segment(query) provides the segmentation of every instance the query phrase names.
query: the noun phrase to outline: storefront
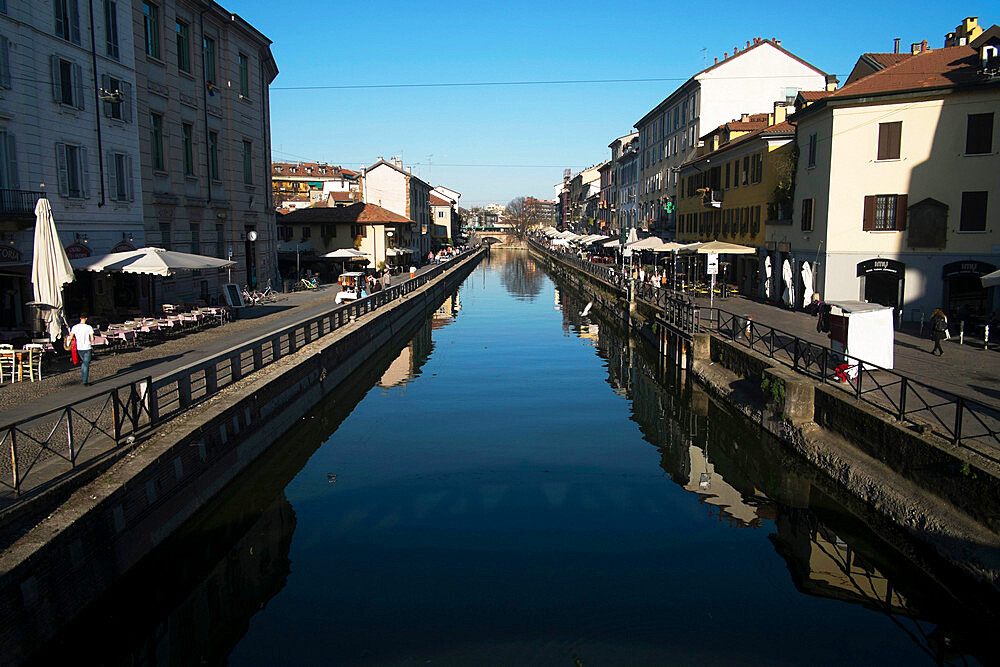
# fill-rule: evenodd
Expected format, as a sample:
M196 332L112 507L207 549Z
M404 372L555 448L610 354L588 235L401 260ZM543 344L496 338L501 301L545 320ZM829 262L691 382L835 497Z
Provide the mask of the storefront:
M988 317L995 307L994 302L994 288L984 288L981 280L982 276L997 270L995 265L979 261L970 260L950 263L944 266L942 270L943 292L943 301L946 312L953 319L982 319Z
M894 307L896 313L897 322L900 310L903 306L903 298L905 282L905 264L895 260L884 258L876 258L863 261L857 264L857 274L861 283L860 292L863 301Z
M32 298L29 279L30 269L30 264L24 260L21 252L12 245L0 245L0 329L15 329L21 327L25 322L24 304Z

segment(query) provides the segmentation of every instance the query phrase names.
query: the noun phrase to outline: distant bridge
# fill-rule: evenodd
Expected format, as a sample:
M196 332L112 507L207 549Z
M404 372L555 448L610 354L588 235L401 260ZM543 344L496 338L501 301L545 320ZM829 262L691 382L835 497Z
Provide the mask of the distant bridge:
M484 228L473 230L467 230L471 244L481 243L488 245L498 244L501 245L515 245L519 244L519 240L514 234L510 228L506 227L500 228Z

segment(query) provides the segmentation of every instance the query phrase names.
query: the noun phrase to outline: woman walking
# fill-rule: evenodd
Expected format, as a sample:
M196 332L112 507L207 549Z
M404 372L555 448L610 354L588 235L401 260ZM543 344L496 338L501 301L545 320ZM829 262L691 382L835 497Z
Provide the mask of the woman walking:
M943 350L940 342L948 337L948 326L947 317L940 308L937 308L932 315L931 320L931 336L934 342L934 346L931 353L943 356Z

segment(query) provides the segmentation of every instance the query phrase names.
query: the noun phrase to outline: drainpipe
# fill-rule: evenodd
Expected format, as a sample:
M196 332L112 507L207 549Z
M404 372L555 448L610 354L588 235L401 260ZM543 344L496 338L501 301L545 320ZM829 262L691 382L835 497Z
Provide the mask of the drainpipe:
M95 31L93 0L90 0L89 4L92 64L94 84L96 93L95 100L96 134L97 134L100 193L99 207L104 207L106 198L105 187L101 122L100 118L101 112L100 88L97 67L96 42Z
M208 100L207 75L204 51L202 48L202 91L204 104L203 115L203 119L205 135L205 146L207 185L207 206L211 207L212 199L212 183L211 156L210 135L208 121ZM200 31L204 46L205 33L203 16L211 7L207 7L199 13L199 21Z

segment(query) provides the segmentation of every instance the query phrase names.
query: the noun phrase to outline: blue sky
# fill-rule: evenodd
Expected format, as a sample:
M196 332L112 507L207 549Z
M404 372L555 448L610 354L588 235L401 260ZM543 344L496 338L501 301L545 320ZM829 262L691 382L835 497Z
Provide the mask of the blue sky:
M609 141L629 131L633 123L712 58L757 36L782 39L782 46L812 64L845 80L861 52L892 50L893 37L900 37L903 50L924 38L936 49L965 16L979 16L982 26L999 21L984 2L956 9L932 2L838 2L835 7L795 3L627 3L429 2L335 3L323 1L221 0L224 7L244 17L274 42L272 49L280 71L271 91L273 158L324 161L352 168L397 154L423 179L459 190L465 207L527 195L550 198L564 167L577 169L607 159ZM305 90L281 90L293 87L466 82L673 78L677 81L561 85Z

